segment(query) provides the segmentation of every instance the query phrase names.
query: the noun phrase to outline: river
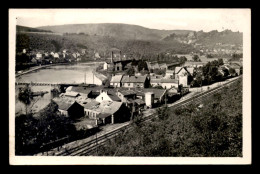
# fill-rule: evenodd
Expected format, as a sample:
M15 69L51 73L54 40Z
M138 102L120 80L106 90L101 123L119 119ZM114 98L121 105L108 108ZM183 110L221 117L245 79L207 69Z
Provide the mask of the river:
M82 83L86 82L87 84L91 84L95 83L95 78L93 78L93 70L101 63L82 63L71 65L56 65L33 71L29 73L16 77L16 82L24 82L28 83L32 82L45 83ZM27 105L27 112L31 112L35 113L42 109L51 102L50 101L53 97L50 90L54 88L53 86L31 86L31 90L34 92L41 91L48 91L48 93L41 97L41 96L34 97L30 105ZM26 105L18 100L19 89L23 85L15 85L15 110L16 116L26 112Z

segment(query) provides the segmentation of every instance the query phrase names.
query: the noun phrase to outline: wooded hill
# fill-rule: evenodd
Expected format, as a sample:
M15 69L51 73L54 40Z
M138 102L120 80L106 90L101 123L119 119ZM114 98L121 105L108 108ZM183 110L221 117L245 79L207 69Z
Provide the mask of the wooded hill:
M52 26L45 26L34 29L33 28L17 26L19 31L34 31L39 33L17 33L17 47L23 47L34 50L55 51L60 51L63 49L69 49L73 51L85 48L90 52L99 52L102 56L106 56L111 48L115 48L119 49L126 54L131 54L139 56L143 55L164 53L168 52L174 54L187 54L198 51L199 48L194 47L195 44L200 44L208 46L213 46L217 43L229 44L233 44L237 45L242 44L242 33L238 32L233 32L229 30L221 31L223 32L213 31L209 32L185 30L161 30L145 28L137 25L121 24L76 24ZM60 34L61 35L45 34L49 31ZM24 41L29 43L26 45L23 43ZM44 34L40 34L40 31L45 32Z

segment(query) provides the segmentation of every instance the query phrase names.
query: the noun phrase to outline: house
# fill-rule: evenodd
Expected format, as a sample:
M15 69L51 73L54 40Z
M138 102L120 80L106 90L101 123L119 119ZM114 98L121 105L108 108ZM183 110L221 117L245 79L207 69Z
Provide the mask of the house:
M83 116L84 116L84 107L77 103L76 101L72 103L65 102L61 100L55 100L57 101L53 101L58 104L58 110L60 113L61 114L67 117L70 117L76 119L74 118L79 118Z
M192 76L194 72L194 68L180 67L176 67L175 70L175 79L179 80L179 85L181 85L181 84L185 87L187 87L190 83L192 80Z
M150 83L152 87L161 86L161 79L153 78L151 78Z
M130 116L130 113L125 105L124 106L122 102L112 101L110 101L106 100L108 101L96 102L98 101L93 101L89 103L84 106L85 116L88 116L90 119L101 120L103 124L112 123L118 123L129 120Z
M121 100L114 91L109 90L105 90L101 92L100 95L97 96L95 100L96 100L96 101L101 103L103 101L116 101L121 102Z
M186 61L183 66L184 67L195 67L193 68L197 67L201 67L207 64L205 63L207 62L200 62Z
M67 92L66 90L66 93L63 95L67 97L75 98L79 96L80 96L80 94L76 92L72 91Z
M36 64L37 62L36 58L32 58L31 61L31 62Z
M179 80L177 79L161 79L160 85L165 89L169 89L173 87L178 88L179 84Z
M174 78L174 70L166 70L165 77L166 78Z
M149 82L147 76L148 75L140 76L132 76L127 75L123 76L123 77L121 81L122 85L122 87L133 88L145 88L149 86Z
M60 56L58 53L54 53L53 57L58 59Z
M241 73L241 68L238 64L234 63L232 63L228 66L234 69L236 73L236 75L240 75Z
M153 64L151 65L151 69L160 69L160 67L158 63Z
M82 54L86 54L86 49L82 49L81 52Z
M36 59L39 60L43 59L42 58L42 54L41 53L37 53L36 55Z
M145 93L146 93L150 92L154 94L154 103L161 103L165 101L166 89L162 89L148 88L143 88L145 89L140 89L136 90L136 97L139 99L143 99L141 100L145 101Z
M116 91L118 92L116 93L118 97L119 97L122 102L126 103L130 100L129 99L135 100L136 98L136 92L132 90L121 89Z
M87 98L92 98L92 90L88 88L85 86L71 86L66 89L66 94L68 90L69 91L77 93L81 96L83 96Z
M92 74L94 75L94 79L93 84L100 85L106 84L105 83L107 79L107 77L102 74L95 72Z
M100 58L99 53L97 51L94 55L95 58Z
M123 75L116 75L112 76L110 83L110 86L112 86L116 88L117 87L121 87L121 82Z

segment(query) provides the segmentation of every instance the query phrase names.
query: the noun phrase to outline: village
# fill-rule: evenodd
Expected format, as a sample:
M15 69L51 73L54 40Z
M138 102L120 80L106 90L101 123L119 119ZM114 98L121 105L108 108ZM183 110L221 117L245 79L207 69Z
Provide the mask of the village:
M75 124L86 130L90 130L104 125L122 123L133 119L141 115L143 111L162 106L168 103L172 103L180 99L187 94L194 92L194 87L201 87L205 85L203 81L204 77L203 68L208 64L204 62L187 61L183 63L178 62L166 63L149 62L145 60L145 64L148 70L141 69L138 73L138 67L141 63L133 65L133 61L142 62L142 60L136 60L130 59L123 55L120 50L113 50L109 58L102 65L97 68L97 77L108 77L100 80L99 85L85 83L71 86L65 85L60 92L59 96L52 99L58 106L58 110L61 115L75 119ZM242 68L238 62L223 62L223 60L215 61L217 69L216 77L222 77L215 79L220 81L242 74ZM155 73L159 70L165 71L163 73ZM134 71L129 73L129 68ZM202 79L198 83L198 78Z

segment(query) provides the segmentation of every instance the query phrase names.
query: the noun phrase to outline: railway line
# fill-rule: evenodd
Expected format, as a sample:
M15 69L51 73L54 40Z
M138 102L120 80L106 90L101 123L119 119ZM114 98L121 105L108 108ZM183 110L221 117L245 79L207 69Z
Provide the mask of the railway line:
M80 145L76 147L72 148L68 150L65 150L55 155L60 156L84 156L89 155L87 156L93 155L98 151L98 147L102 146L103 145L109 140L119 135L123 135L126 131L130 131L133 130L133 125L132 127L131 122L129 122L129 123L121 127L111 131L105 134ZM224 88L224 87L229 85L233 83L240 78L242 77L240 76L231 80L221 86L216 87L200 93L193 96L184 100L179 101L172 104L167 104L168 107L172 107L179 108L187 105L191 103L191 102L195 102L198 103L202 101L204 97L207 97L216 93ZM159 116L155 113L156 114L151 114L143 117L141 121L141 122L145 122L149 121L154 118L158 117Z

